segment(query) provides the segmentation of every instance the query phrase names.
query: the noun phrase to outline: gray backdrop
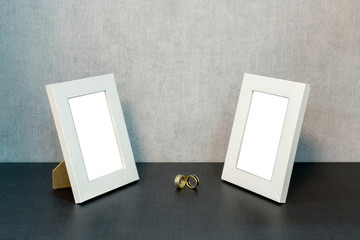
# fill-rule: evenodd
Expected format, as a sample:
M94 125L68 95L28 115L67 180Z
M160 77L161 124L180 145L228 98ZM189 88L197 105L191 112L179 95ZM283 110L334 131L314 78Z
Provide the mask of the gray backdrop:
M312 87L297 154L296 161L324 162L329 161L352 162L359 161L360 147L360 111L359 107L360 85L360 1L333 1L329 0L309 1L219 1L182 0L102 1L42 1L26 0L0 1L0 162L58 162L63 160L44 85L48 84L114 72L136 162L220 162L224 161L242 80L244 72L309 83Z

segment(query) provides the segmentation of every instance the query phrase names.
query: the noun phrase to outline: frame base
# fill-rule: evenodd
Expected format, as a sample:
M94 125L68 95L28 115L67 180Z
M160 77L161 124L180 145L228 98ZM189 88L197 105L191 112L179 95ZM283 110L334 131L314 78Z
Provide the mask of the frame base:
M52 171L52 175L53 189L58 189L71 187L68 175L66 168L65 161L63 161Z

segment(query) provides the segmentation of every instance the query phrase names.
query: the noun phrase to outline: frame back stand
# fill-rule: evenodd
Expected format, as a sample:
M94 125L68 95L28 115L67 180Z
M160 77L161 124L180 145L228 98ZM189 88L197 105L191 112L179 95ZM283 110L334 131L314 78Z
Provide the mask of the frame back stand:
M66 168L65 162L64 160L52 171L52 175L53 189L58 189L71 187L68 175Z

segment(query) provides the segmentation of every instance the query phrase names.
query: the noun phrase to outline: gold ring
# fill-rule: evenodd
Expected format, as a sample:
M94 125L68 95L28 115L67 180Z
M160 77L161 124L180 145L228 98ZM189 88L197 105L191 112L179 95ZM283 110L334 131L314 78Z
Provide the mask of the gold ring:
M200 181L198 177L194 174L189 175L186 179L186 184L190 189L194 189L199 185ZM190 182L190 178L193 178L195 181L195 185L192 185Z
M183 175L180 174L176 176L174 180L174 185L179 189L183 189L185 187L186 183L186 177Z

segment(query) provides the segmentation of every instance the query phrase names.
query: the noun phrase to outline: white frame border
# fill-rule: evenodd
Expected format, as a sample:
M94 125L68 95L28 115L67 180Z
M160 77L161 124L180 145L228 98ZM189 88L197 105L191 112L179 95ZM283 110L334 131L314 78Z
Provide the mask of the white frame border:
M139 178L132 151L124 118L115 83L113 73L104 75L65 82L47 85L46 88L57 131L74 198L76 203L81 203L90 199L139 179ZM118 142L123 168L99 178L90 181L88 180L86 170L81 151L68 99L71 98L94 93L105 91L110 113L112 119L117 142Z
M285 203L294 161L309 94L311 85L302 83L294 82L245 73L243 80L235 116L223 170L221 179L239 186L280 203ZM288 105L275 163L272 179L273 180L269 181L241 170L237 168L237 163L250 107L253 91L257 91L289 98Z

